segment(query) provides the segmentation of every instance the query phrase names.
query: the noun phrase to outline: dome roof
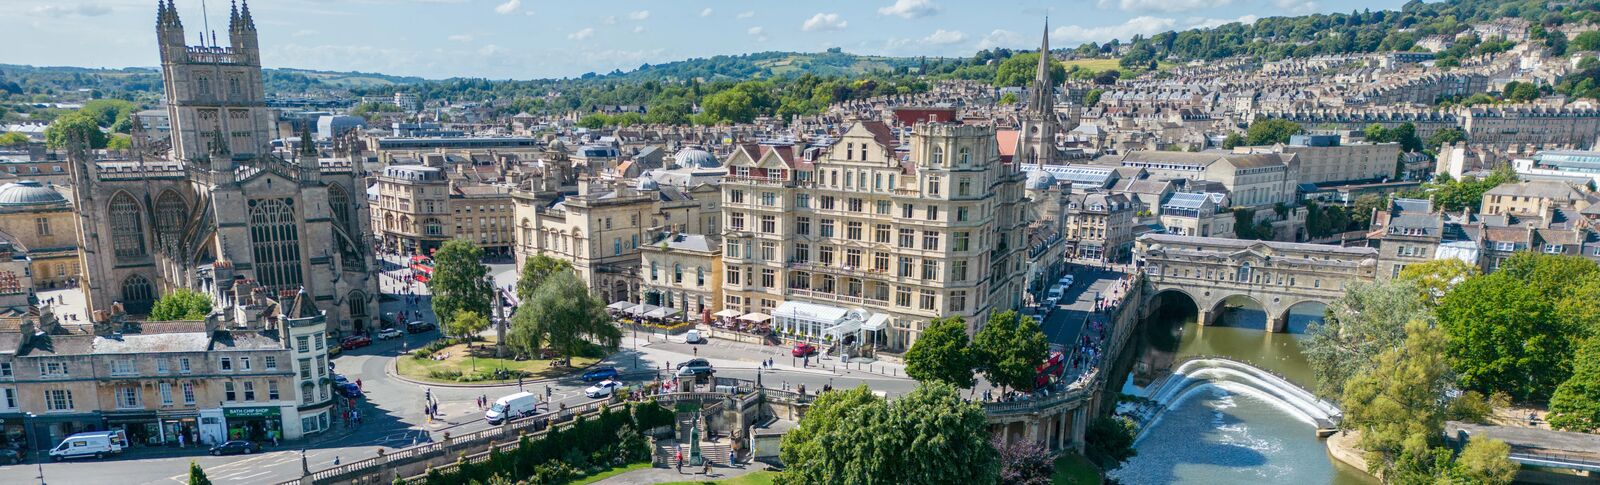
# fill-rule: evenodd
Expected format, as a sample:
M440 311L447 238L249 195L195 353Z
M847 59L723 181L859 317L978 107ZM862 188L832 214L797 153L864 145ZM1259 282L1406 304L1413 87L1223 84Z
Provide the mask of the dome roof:
M642 176L637 179L637 190L659 190L659 183L655 180L647 176Z
M716 168L720 167L720 163L713 154L699 147L691 146L679 150L673 157L678 167L689 168Z
M24 180L5 184L0 187L0 206L44 206L62 204L67 204L67 200L60 192L31 180Z
M1033 190L1047 190L1056 184L1057 180L1053 173L1042 171L1037 171L1029 172L1026 181L1026 188Z

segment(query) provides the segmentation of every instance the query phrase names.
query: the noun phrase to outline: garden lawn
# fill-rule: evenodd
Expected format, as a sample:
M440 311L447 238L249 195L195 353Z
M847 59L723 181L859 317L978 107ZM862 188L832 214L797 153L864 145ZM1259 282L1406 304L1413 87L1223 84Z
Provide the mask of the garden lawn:
M572 367L550 367L551 360L515 360L494 358L494 342L493 337L474 343L470 351L465 344L452 345L441 350L433 355L446 354L450 357L443 360L434 360L430 357L419 359L406 355L397 358L397 372L406 378L420 381L438 383L493 383L516 382L516 378L501 380L460 381L431 377L430 371L455 371L465 375L472 375L475 369L480 373L500 368L525 371L531 375L528 380L545 379L569 375L600 360L595 358L579 357L572 358Z
M610 469L569 482L565 485L586 485L600 481L621 474L634 471L652 468L652 464L647 462L645 463L638 463Z
M1085 457L1075 453L1068 452L1062 454L1055 462L1055 473L1052 478L1054 485L1097 485L1103 482L1099 469Z
M711 481L695 481L669 482L658 485L709 485L713 484L718 485L772 485L777 475L777 472L769 471L756 471L743 475L723 480Z

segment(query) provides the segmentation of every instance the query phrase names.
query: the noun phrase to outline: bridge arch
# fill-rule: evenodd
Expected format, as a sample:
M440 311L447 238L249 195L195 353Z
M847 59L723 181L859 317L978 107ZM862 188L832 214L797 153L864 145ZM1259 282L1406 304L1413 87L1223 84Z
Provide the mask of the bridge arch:
M1277 316L1278 320L1277 328L1271 330L1275 332L1298 333L1305 333L1309 325L1322 322L1327 307L1330 302L1323 301L1319 299L1301 299L1281 304L1282 310Z
M1256 296L1244 293L1218 294L1208 310L1210 321L1204 322L1206 325L1261 328L1270 323L1270 317L1273 313L1273 303L1270 298L1265 300ZM1248 317L1253 317L1252 312L1260 312L1267 322L1261 323L1242 320Z

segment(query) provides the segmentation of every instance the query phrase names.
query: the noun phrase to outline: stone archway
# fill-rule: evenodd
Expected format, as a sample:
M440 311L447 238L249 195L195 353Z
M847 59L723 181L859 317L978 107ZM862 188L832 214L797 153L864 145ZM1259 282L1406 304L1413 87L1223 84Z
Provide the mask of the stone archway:
M1217 299L1210 305L1210 322L1201 322L1207 325L1265 329L1271 330L1268 326L1272 319L1276 314L1270 300L1266 302L1248 294L1234 293Z
M1269 330L1274 332L1297 333L1305 333L1309 325L1321 323L1328 304L1320 300L1310 299L1288 302L1282 306L1282 310L1278 313Z

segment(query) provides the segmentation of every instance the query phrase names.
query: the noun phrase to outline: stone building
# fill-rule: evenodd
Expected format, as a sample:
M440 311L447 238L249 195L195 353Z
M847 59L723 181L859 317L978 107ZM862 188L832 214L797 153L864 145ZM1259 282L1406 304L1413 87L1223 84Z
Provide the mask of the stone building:
M1298 176L1292 169L1296 155L1275 153L1241 154L1219 151L1210 151L1195 153L1148 151L1134 151L1121 156L1121 166L1141 168L1148 172L1151 179L1177 179L1202 180L1220 183L1229 192L1229 198L1236 206L1257 207L1294 203Z
M1296 173L1299 184L1319 184L1377 180L1393 177L1400 151L1398 143L1341 143L1340 135L1294 135L1288 144L1258 147L1235 147L1235 153L1274 153L1293 154L1298 166Z
M68 286L77 280L81 270L76 235L73 229L76 220L71 202L56 188L29 179L0 185L0 237L10 241L16 252L27 254L34 289L49 289Z
M83 272L83 285L91 312L109 311L117 301L131 314L145 314L160 294L175 288L201 289L221 301L235 282L218 276L220 266L256 282L274 295L306 290L328 312L327 319L338 333L365 329L377 312L377 289L372 252L363 235L369 233L366 206L360 195L365 173L357 144L337 143L336 158L323 159L312 143L302 143L298 154L273 151L269 132L273 117L266 103L255 25L247 4L231 13L227 46L187 46L177 9L169 2L158 8L157 32L167 104L173 132L170 153L147 146L136 135L130 161L102 163L92 158L80 140L70 148Z
M722 309L722 267L720 242L714 237L696 234L669 234L642 247L641 254L642 303L668 308L690 321L702 321Z
M1067 241L1067 252L1070 257L1107 262L1127 262L1133 246L1132 223L1136 206L1123 194L1097 193L1071 194L1067 204L1065 234Z

